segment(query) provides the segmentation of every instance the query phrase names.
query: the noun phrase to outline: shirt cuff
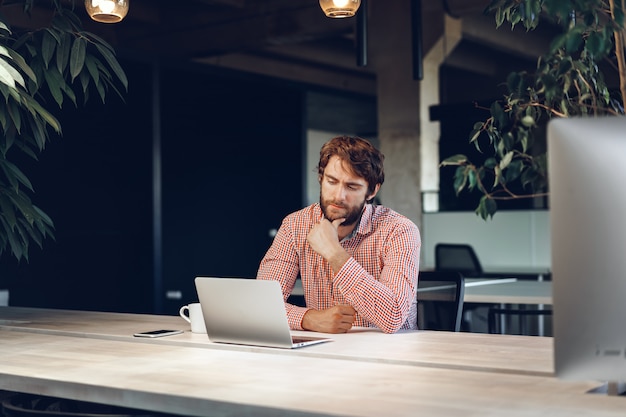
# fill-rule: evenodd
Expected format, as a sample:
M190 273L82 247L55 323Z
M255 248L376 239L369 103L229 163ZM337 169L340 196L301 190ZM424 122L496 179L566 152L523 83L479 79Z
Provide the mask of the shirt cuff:
M304 330L302 327L302 320L304 316L309 309L309 308L292 305L289 309L288 315L288 319L289 325L291 330Z

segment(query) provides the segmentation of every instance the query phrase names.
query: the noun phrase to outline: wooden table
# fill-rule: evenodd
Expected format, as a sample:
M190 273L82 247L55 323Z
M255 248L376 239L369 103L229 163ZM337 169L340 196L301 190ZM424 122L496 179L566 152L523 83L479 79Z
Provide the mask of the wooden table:
M191 334L189 324L177 316L168 316L44 309L10 307L0 308L0 328L16 331L86 338L212 349L300 356L321 357L355 361L449 367L499 373L514 373L547 376L553 376L552 338L506 336L449 332L409 331L387 335L375 328L356 328L347 334L321 334L332 338L333 342L292 350L277 350L272 348L211 343L206 334ZM133 338L132 334L139 331L154 330L161 328L185 329L185 334L156 339ZM312 333L294 331L293 334L309 335Z
M358 329L348 334L334 336L335 342L291 350L211 344L205 335L189 333L153 340L137 339L130 335L136 331L173 326L187 328L179 317L9 308L0 308L0 389L89 401L189 416L224 416L239 415L272 416L413 416L417 414L440 416L506 415L515 417L548 416L623 416L626 399L585 393L600 384L596 382L567 382L558 380L551 375L551 338L546 338L418 331L387 335L374 330ZM520 359L517 365L506 364L507 356L510 363Z

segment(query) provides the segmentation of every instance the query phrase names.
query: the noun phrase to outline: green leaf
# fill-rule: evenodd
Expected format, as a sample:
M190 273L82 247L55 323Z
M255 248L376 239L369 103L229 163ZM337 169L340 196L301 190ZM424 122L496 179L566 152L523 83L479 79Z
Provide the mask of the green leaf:
M7 160L3 160L2 168L5 174L10 181L11 185L17 185L17 181L25 186L31 191L33 191L32 185L30 181L24 174L16 165L12 163Z
M473 129L470 134L470 138L469 142L472 143L476 142L482 132L482 129Z
M494 118L494 122L499 129L504 129L508 123L508 119L500 103L496 101L496 102L492 103L490 110L491 114Z
M510 132L506 132L502 137L503 150L504 150L508 151L513 149L514 147L514 137L512 133Z
M497 210L497 203L492 199L487 196L483 196L480 200L478 207L476 209L476 214L480 216L483 220L487 220L489 218L493 218L493 216Z
M492 186L492 190L496 188L498 184L504 183L504 179L502 175L502 170L499 164L494 167L494 173L495 173L494 177L494 181Z
M477 176L475 171L474 170L470 170L468 173L468 179L469 185L468 183L468 188L470 191L474 189L477 185Z
M16 81L13 75L12 71L9 71L12 67L6 63L5 59L0 59L0 82L13 89L17 88L16 87Z
M494 169L497 164L497 162L495 158L491 157L484 162L483 166L484 166L489 169Z
M119 64L117 60L111 51L106 47L96 43L96 47L105 60L116 75L117 77L126 89L128 88L128 81L125 73Z
M99 84L100 80L99 81L100 74L98 69L99 65L99 60L91 55L87 55L85 59L85 65L87 68L88 72L93 80L95 85Z
M468 167L459 166L455 172L454 179L454 185L455 192L458 196L465 187L468 179Z
M43 211L37 206L33 205L32 207L37 216L43 224L49 226L50 228L54 228L54 224L51 218Z
M0 20L0 31L1 31L3 35L9 35L12 33L10 29L6 24L4 21Z
M40 248L42 247L43 239L42 233L35 227L31 227L33 226L24 219L22 217L19 222L24 234L28 234L29 238L35 242Z
M598 58L604 56L606 48L605 47L605 41L604 37L601 33L597 32L593 32L589 34L589 35L585 43L585 48L593 55Z
M64 82L64 83L61 84L61 87L66 96L72 101L75 106L77 105L76 99L76 95L74 91L68 84Z
M447 158L443 161L440 164L441 167L446 166L450 166L461 165L465 164L468 160L466 156L461 154L457 154Z
M43 38L41 48L41 52L45 68L48 69L51 60L54 55L55 50L57 44L61 41L55 35L55 33L48 29L43 32Z
M71 51L70 62L70 72L72 83L79 74L80 74L83 68L85 62L86 48L86 44L83 38L78 37L74 40Z
M520 177L522 170L524 166L521 160L518 159L511 161L506 170L505 177L506 182L508 183L512 182L516 180Z
M64 74L66 69L68 65L70 53L71 43L71 35L66 33L61 36L61 41L57 48L56 59L57 68L60 74Z
M10 102L8 103L7 104L7 108L8 112L18 134L22 133L21 132L22 122L20 108L14 103L16 102Z
M105 102L106 92L105 87L103 83L99 83L96 85L96 89L98 92L102 102L104 103Z
M56 118L52 114L42 107L39 103L34 100L29 104L32 110L38 115L59 134L61 133L61 128L60 124Z
M514 154L515 153L511 151L507 153L506 153L500 162L499 165L500 170L503 170L507 168L511 162L513 158Z
M12 201L0 192L0 216L4 217L10 229L14 229L17 220L14 207Z
M50 92L57 103L59 107L62 107L63 101L63 96L61 84L65 83L60 74L57 71L50 69L44 73L45 79L48 86Z
M566 51L570 54L577 52L583 42L582 35L579 30L571 30L567 35L565 45Z
M37 82L37 78L34 72L26 62L24 58L18 53L12 50L9 50L9 55L20 69L28 76L31 81Z

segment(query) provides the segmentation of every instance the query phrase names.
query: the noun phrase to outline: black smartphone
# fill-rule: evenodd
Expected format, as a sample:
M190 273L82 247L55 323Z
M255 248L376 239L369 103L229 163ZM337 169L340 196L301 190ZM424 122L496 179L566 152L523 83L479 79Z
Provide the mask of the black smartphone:
M135 337L143 337L154 338L167 336L179 334L183 333L183 330L176 330L161 329L157 330L149 331L137 333L134 334Z

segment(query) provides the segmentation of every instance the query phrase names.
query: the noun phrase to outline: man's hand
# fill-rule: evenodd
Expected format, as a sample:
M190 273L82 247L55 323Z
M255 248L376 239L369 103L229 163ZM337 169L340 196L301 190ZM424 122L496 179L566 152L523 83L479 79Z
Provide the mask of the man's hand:
M338 228L344 220L343 218L336 219L332 223L327 219L324 218L317 224L312 227L307 237L308 242L311 248L327 260L335 273L339 271L343 265L349 258L348 254L339 243L338 232Z
M337 305L325 310L308 310L303 317L302 322L302 329L326 333L345 333L350 330L356 313L353 307L349 305Z

